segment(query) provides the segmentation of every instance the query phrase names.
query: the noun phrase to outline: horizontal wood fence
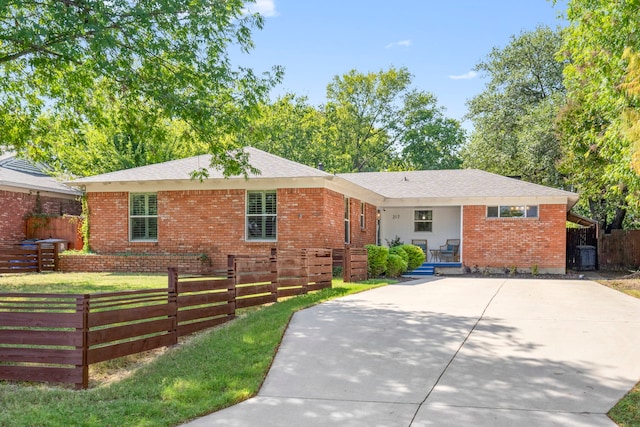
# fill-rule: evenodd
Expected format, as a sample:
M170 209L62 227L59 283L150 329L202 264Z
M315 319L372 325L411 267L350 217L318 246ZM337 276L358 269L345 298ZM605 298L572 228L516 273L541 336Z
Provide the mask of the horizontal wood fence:
M640 230L612 230L611 234L600 234L598 241L598 258L599 268L603 270L621 270L626 269L635 270L640 268Z
M57 217L38 216L34 217L28 217L26 221L26 233L27 239L35 239L42 240L51 238L60 239L67 241L69 249L79 250L83 250L83 242L81 230L82 222L82 218L77 216L67 216Z
M58 245L42 243L34 243L33 245L23 246L16 245L14 248L4 249L0 249L0 273L23 273L28 272L59 271L59 252Z
M88 388L88 365L157 348L176 344L179 337L224 323L234 318L237 309L276 302L279 297L296 295L331 286L331 250L310 249L300 251L285 251L262 257L228 256L228 269L208 277L179 277L177 269L169 268L167 289L159 289L89 294L81 295L14 293L0 293L0 379L74 384L76 388Z
M368 275L368 252L366 248L345 248L344 257L343 277L345 282L356 282L366 280Z

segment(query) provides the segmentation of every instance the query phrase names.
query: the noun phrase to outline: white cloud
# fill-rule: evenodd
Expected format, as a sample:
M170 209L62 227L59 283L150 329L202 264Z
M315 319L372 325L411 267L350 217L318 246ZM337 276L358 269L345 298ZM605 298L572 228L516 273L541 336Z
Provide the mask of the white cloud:
M397 47L407 47L411 45L411 40L400 40L402 41L393 42L386 45L385 48L390 49L388 48Z
M475 78L477 76L477 72L475 71L468 71L470 72L460 75L451 75L447 76L451 79L456 80L466 80Z
M266 17L271 17L278 16L278 12L276 10L275 0L255 0L255 3L249 5L246 11L253 13L258 13Z

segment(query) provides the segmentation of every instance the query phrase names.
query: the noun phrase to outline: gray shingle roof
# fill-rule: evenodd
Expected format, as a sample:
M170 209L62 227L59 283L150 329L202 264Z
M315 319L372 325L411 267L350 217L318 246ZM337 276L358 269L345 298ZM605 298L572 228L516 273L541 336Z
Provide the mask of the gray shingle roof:
M155 164L78 179L71 182L71 184L82 184L91 183L114 182L156 181L171 180L190 180L193 171L205 168L209 170L209 179L219 179L224 178L221 170L209 168L211 158L210 154L198 156ZM273 155L251 147L246 147L245 151L249 154L249 164L260 171L259 175L248 173L249 178L283 178L316 177L330 176L329 174L314 168Z
M480 197L519 197L552 196L578 198L577 194L498 175L476 169L463 169L459 170L438 170L395 172L374 172L339 174L338 176L390 199L413 198L457 198Z
M0 185L38 191L42 191L72 195L81 195L79 190L69 187L47 174L42 165L36 165L26 160L18 158L12 153L7 153L0 156Z

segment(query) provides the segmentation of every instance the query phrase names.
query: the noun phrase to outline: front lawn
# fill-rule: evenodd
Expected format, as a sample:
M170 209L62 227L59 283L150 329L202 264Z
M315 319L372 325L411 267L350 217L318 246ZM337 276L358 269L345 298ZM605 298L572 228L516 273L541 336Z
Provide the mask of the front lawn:
M352 284L335 281L332 288L285 300L257 310L248 310L234 321L191 337L140 367L121 380L112 381L88 390L79 391L43 385L22 385L0 382L0 425L76 426L172 426L237 403L256 394L269 368L290 318L295 311L338 297L380 286L386 283ZM30 283L21 283L22 279L11 276L0 276L0 293L12 289L17 292L65 292L80 293L129 289L166 287L166 276L95 275L47 274L23 276Z

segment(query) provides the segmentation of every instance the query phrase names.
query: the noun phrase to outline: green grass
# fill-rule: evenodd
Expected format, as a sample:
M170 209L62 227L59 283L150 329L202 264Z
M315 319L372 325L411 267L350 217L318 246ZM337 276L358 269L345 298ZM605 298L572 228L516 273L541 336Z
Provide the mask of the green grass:
M274 357L291 315L296 311L330 299L380 286L386 283L378 281L367 284L353 284L336 281L332 288L285 300L261 309L249 311L226 325L199 334L177 346L140 368L125 379L92 389L79 391L40 385L19 385L0 382L0 425L77 426L173 426L237 403L256 394ZM45 285L36 281L31 285L43 286L52 291L60 287L71 286L75 292L86 292L82 280L92 282L89 286L92 292L101 280L93 281L91 274L73 284L61 284L60 280L70 276L64 275ZM15 287L23 291L18 279L10 285L3 276L0 280L0 288ZM158 287L152 275L148 280L140 278L138 286Z
M69 293L74 294L83 293L106 292L130 290L164 288L168 286L168 274L138 274L104 273L31 273L29 274L8 274L0 275L0 292L60 293Z
M625 427L629 427L640 426L640 381L627 395L614 406L608 414L613 421L620 426ZM624 278L625 277L599 281L602 284L627 294L636 298L640 298L640 278L635 276Z

